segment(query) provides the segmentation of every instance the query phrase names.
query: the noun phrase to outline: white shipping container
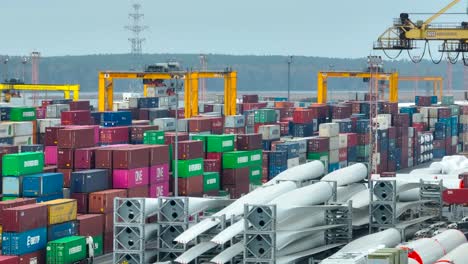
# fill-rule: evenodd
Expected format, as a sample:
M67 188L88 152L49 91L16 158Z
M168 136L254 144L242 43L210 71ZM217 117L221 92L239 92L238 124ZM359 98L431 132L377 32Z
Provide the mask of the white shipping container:
M295 139L290 139L285 141L289 141L300 144L299 145L299 152L297 153L306 153L307 151L307 139L303 138L293 138Z
M329 164L332 163L338 163L339 161L339 150L330 150L329 152L328 161L329 159Z
M340 148L339 145L339 137L337 136L333 136L335 137L330 137L329 140L329 150L338 150Z
M39 129L40 134L41 133L45 133L47 127L51 127L60 126L61 124L61 119L54 118L56 119L39 119L37 120Z
M188 132L188 119L178 119L178 131L184 132Z
M339 132L339 125L336 123L324 123L319 125L319 136L324 137L333 137L338 136Z
M301 164L305 164L307 161L307 153L299 153L299 163Z
M452 136L452 143L451 144L452 146L456 146L458 142L458 136Z
M373 164L379 165L381 162L380 157L380 153L374 153L373 152L372 157Z
M261 125L263 126L259 126L259 133L262 134L262 139L265 140L270 140L279 139L280 137L280 126L278 125Z
M462 124L468 124L468 115L460 115L459 118L459 123Z
M245 117L242 115L234 115L232 116L226 116L225 118L225 122L224 126L228 128L237 128L244 127L245 125Z
M430 107L429 110L429 118L438 118L438 108L436 107Z
M118 111L120 109L129 109L129 103L126 101L120 101L116 102L113 102L113 111Z
M223 114L224 114L224 104L214 104L213 107L213 112L217 112Z
M420 113L414 113L412 116L412 122L415 123L419 123L423 122L423 115Z
M166 96L164 97L160 97L159 100L159 106L162 107L168 107L175 106L177 102L176 96ZM200 104L199 107L199 112L203 112L204 110L204 104Z
M414 159L412 158L408 158L408 167L413 167L414 165Z
M49 118L61 118L61 112L70 110L70 106L67 104L51 104L53 105L48 105L46 109L46 117Z
M165 96L167 95L167 87L153 87L154 93L154 94L156 97Z
M435 128L435 123L439 122L438 121L438 119L436 118L429 118L429 127L431 128Z
M339 148L347 148L348 145L347 142L348 137L347 134L339 134Z
M31 136L33 133L33 123L31 122L14 122L13 125L13 135L16 136Z
M130 99L131 98L140 97L140 94L136 93L131 93L125 92L127 93L122 93L122 97L123 101L124 101L128 102Z
M28 145L33 144L33 139L32 135L28 136L21 136L13 137L13 145L17 146L24 145Z
M137 108L138 106L138 97L132 97L128 98L129 109L130 108Z
M0 122L0 136L1 138L5 137L9 137L13 136L13 122Z
M292 158L287 160L287 165L288 169L291 168L292 168L299 165L300 164L299 159L299 157L295 157L297 158Z
M391 114L378 114L377 117L377 122L379 125L379 129L385 130L383 129L388 129L388 128L391 124Z
M420 110L420 114L421 114L423 119L426 120L429 118L429 107L421 107Z
M159 130L166 131L174 131L175 129L175 118L158 118L153 120L153 125L157 125L159 129Z
M408 136L409 138L413 138L415 134L415 128L413 127L408 127Z

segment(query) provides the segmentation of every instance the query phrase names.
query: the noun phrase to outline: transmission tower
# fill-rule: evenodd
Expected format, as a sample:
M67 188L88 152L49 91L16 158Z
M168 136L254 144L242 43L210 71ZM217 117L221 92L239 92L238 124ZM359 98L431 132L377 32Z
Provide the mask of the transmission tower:
M206 79L202 78L200 79L201 95L201 99L204 103L206 100L207 95L206 84ZM207 71L207 56L203 54L202 54L199 56L200 60L201 70L203 71Z
M135 2L132 6L133 10L132 11L128 16L131 21L130 25L125 26L125 29L129 30L133 35L132 37L128 39L131 45L131 54L136 55L141 55L142 53L142 44L145 40L145 38L142 38L140 35L143 31L147 29L148 27L144 25L141 25L141 20L143 19L144 15L145 14L140 13L141 7L141 5Z
M32 52L31 55L31 62L32 72L31 83L34 84L39 84L39 68L40 52Z

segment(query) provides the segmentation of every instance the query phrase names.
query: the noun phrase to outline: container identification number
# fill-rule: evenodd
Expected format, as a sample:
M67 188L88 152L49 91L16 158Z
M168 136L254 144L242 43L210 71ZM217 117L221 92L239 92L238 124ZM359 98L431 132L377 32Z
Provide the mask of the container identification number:
M28 236L27 239L27 246L29 247L39 243L40 241L40 236Z

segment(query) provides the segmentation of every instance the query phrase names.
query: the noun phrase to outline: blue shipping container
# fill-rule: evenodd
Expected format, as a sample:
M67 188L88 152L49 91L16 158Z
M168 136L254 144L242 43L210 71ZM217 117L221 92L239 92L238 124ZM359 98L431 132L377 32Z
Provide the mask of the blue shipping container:
M65 237L77 235L77 222L75 221L69 221L71 222L67 222L48 226L47 235L47 241L51 241L59 239Z
M11 107L2 106L4 107L0 107L0 119L1 121L5 121L10 120L10 115Z
M20 233L5 232L3 233L2 248L2 255L22 255L34 252L45 248L47 243L47 228L42 228L31 230Z
M137 108L158 108L159 106L159 98L157 97L143 97L141 98L137 98Z
M357 120L356 123L356 133L360 134L364 134L369 133L370 129L370 121L367 119L363 119L361 120Z
M339 133L351 133L352 131L352 121L348 119L344 119L346 120L338 120L334 122L339 124Z
M12 177L4 176L2 179L2 194L6 196L12 196L21 197L22 195L22 188L23 176L16 177Z
M272 150L271 149L271 145L273 141L274 140L262 140L262 149L266 151Z
M40 144L31 144L29 145L24 145L20 146L20 152L44 152L44 146Z
M94 124L99 125L102 123L102 112L92 112L91 115L92 119L94 119Z
M287 170L287 166L269 166L269 172L268 179L270 179L276 176L280 173L286 170Z
M23 183L23 195L28 197L45 196L62 192L64 177L62 173L42 173L38 174L24 176Z
M445 155L446 157L446 153L445 149L433 149L433 158L438 159L440 159L444 157Z
M352 146L354 147L348 147L347 152L347 158L348 162L353 162L357 160L357 146Z
M131 112L129 111L121 111L117 112L104 112L102 116L102 122L105 123L111 123L117 126L128 126L132 124L132 119Z
M14 141L13 143L13 137L3 137L5 138L0 138L0 145L13 145Z
M329 173L339 169L340 168L339 163L329 163L328 167L328 171Z
M437 96L431 96L431 104L437 104L438 103L438 99Z
M285 151L273 151L275 152L271 152L268 154L269 158L269 166L278 167L283 167L287 166L287 158L288 160L287 152Z
M109 183L109 176L108 170L102 169L95 169L91 170L88 170L72 172L71 177L71 187L70 191L73 193L87 193L105 190L110 188Z
M276 150L280 151L284 151L287 152L287 157L288 159L295 158L299 156L299 143L291 142L284 142L286 143L278 144L276 146Z
M45 202L53 200L60 199L64 198L63 194L63 190L61 193L58 193L44 196L32 197L35 198L38 203L43 202Z
M317 131L318 123L319 122L314 120L314 122L313 123L305 124L298 124L290 123L290 134L295 137L304 137L313 136L314 131Z

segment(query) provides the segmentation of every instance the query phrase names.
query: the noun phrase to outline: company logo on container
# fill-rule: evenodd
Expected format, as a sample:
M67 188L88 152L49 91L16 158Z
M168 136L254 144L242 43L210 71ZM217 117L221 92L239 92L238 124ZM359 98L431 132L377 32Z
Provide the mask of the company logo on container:
M82 252L82 246L80 245L78 246L76 246L69 249L69 253L70 255L75 254L81 252Z
M31 111L29 112L23 112L23 117L33 117L35 114L35 112Z
M193 164L188 166L190 167L188 168L190 172L195 171L201 170L202 169L202 165L200 164Z
M213 179L208 179L207 182L207 184L216 184L217 183L217 179L215 178L211 178Z
M138 182L142 182L143 180L143 172L142 170L139 170L135 171L135 181Z
M261 155L259 154L254 154L256 155L252 155L251 158L252 161L257 161L261 159Z
M25 161L24 163L24 167L31 167L38 166L39 164L39 160L31 160L29 161Z
M38 244L40 241L40 236L28 236L27 239L27 245L28 247Z
M233 141L229 140L224 141L222 143L222 147L229 147L233 145Z
M252 173L253 176L260 175L260 170L254 170Z
M248 157L238 157L237 162L240 163L244 163L248 162Z
M164 177L164 168L157 168L156 171L156 175L157 173L156 177L160 178Z
M162 186L157 186L156 189L157 196L163 196L164 194L164 187Z

